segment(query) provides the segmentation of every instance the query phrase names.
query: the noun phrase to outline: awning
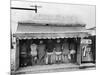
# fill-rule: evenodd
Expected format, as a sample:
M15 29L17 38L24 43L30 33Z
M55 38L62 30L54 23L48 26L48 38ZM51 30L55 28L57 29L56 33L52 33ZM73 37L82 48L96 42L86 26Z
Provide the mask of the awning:
M88 36L88 33L82 30L84 29L84 28L80 26L47 26L41 25L43 26L39 25L24 25L26 24L22 25L24 24L19 24L17 30L17 32L13 35L15 36L19 39L50 39L63 38L67 38L80 37L84 37Z
M14 35L19 39L50 39L63 38L72 38L83 37L87 37L88 35L89 34L85 33L79 32L81 33L27 33L23 34L25 33L19 33Z

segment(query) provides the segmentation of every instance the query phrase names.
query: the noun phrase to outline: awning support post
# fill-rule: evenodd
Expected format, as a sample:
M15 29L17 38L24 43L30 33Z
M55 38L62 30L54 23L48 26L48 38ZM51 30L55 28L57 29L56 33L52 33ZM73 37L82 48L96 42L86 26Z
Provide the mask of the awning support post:
M77 62L80 66L81 62L81 45L80 41L81 43L81 38L78 38L77 41L78 41L77 45L78 43L77 52Z
M15 72L19 67L19 40L20 39L16 38L16 44L15 57L15 70L14 68Z

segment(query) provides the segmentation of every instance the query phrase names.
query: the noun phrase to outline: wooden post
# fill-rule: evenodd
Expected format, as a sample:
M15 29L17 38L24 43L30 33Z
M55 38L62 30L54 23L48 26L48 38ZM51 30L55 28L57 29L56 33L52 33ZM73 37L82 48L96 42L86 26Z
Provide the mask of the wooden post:
M77 52L77 62L80 66L81 62L81 45L80 41L81 43L81 38L78 38L77 42L78 41L77 45L78 43L78 46L77 49L78 47Z
M42 6L38 6L36 5L34 6L30 6L32 7L36 7L33 9L34 8L29 8L17 7L11 7L11 9L20 10L28 10L35 11L36 14L38 9L38 8Z
M16 38L16 43L15 56L15 72L19 67L19 40L20 39Z

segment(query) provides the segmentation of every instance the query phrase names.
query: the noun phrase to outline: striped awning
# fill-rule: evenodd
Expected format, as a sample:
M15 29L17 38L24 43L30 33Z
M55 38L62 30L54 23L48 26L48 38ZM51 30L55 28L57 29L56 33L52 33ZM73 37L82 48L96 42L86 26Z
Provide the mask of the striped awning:
M20 33L13 35L15 36L19 39L50 39L63 38L70 38L83 37L81 38L86 37L89 35L86 33L81 32L79 33Z
M88 36L88 33L84 31L83 32L84 27L78 26L79 27L75 26L70 26L72 27L68 26L69 27L65 26L66 27L60 26L61 27L57 26L41 26L37 25L39 26L29 25L18 25L17 32L13 35L19 39L50 39L63 38L67 38L80 37L84 37Z

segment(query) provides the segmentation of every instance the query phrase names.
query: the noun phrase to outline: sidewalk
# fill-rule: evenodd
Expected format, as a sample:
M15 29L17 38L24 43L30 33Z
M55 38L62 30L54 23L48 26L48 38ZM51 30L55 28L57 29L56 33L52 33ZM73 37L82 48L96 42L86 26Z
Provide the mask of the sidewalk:
M16 73L30 73L28 72L38 73L42 71L46 72L45 71L53 70L62 69L66 68L66 69L70 68L71 69L75 68L79 68L79 65L73 64L53 64L51 65L42 65L32 66L20 68L19 69Z
M55 72L60 72L73 71L87 70L91 69L94 70L95 69L95 65L91 63L87 64L77 65L78 64L74 64L68 63L70 64L59 64L47 65L43 65L31 66L27 67L19 68L17 72L16 70L16 73L22 75L23 74L27 74L38 73L42 73Z
M85 64L81 64L79 68L82 69L89 69L90 68L91 69L96 68L96 64L90 63L83 63Z

